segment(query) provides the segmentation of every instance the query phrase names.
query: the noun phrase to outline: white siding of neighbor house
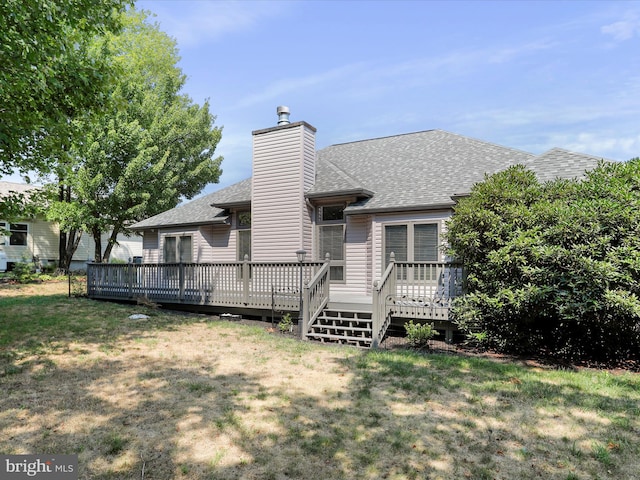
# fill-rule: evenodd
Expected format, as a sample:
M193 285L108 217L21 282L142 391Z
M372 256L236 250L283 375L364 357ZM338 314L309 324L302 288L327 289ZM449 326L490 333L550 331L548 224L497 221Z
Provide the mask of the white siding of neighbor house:
M27 221L18 221L14 223L27 224L27 246L16 246L9 245L9 234L5 238L5 245L2 247L7 257L7 261L12 262L31 261L34 256L38 256L41 260L55 262L58 258L58 247L59 243L58 238L59 232L57 224L38 219ZM3 221L9 228L9 223Z
M11 246L7 244L3 247L9 262L17 262L25 260L31 261L34 256L38 257L43 264L57 262L59 258L59 229L58 224L39 219L15 222L28 225L27 240L27 246ZM115 245L110 258L123 260L142 255L142 245L140 237L136 235L129 237L117 235L119 245ZM77 249L73 257L74 268L82 267L88 260L94 260L95 245L92 238L88 233L83 233ZM103 249L110 236L110 232L102 234Z
M128 237L120 233L117 237L117 244L113 246L110 256L110 261L114 260L127 261L137 256L142 256L142 240L140 235L135 234ZM77 249L73 257L73 261L84 264L88 261L94 261L95 257L95 243L92 236L86 232L83 233ZM104 250L112 232L106 232L101 235L101 248Z
M383 256L384 235L383 226L389 224L400 224L412 222L425 223L437 223L441 243L442 237L446 227L445 222L452 214L451 210L439 210L441 211L410 212L391 214L376 214L373 219L372 226L373 245L372 258L372 262L373 280L381 278L385 266ZM439 252L439 260L444 260L444 255Z
M296 261L296 251L302 247L311 253L312 241L312 225L311 212L305 201L304 195L305 189L311 186L315 172L315 133L304 124L291 124L290 126L254 133L253 142L252 209L252 261Z

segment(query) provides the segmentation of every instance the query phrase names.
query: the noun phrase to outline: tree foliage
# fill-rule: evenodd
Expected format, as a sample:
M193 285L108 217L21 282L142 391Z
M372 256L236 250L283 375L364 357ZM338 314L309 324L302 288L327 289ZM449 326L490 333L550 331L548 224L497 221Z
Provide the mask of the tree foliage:
M221 157L214 157L215 148L221 137L221 129L214 126L215 117L210 113L208 101L202 107L194 103L187 95L180 93L186 78L177 65L179 60L175 41L159 30L157 25L148 23L146 13L131 10L123 17L123 30L118 35L108 34L98 41L115 55L112 60L122 73L113 85L108 106L98 114L80 116L73 119L75 135L67 149L62 149L57 171L64 194L60 194L49 216L50 220L59 221L65 230L84 230L92 235L96 243L96 261L107 261L118 233L126 232L131 223L175 207L182 198L191 198L202 190L206 184L219 181ZM101 234L111 230L111 237L103 251L100 241Z
M95 108L105 100L104 89L110 78L110 67L105 53L90 49L94 36L118 30L121 12L130 2L126 0L3 0L0 4L0 122L0 174L10 173L14 166L22 170L45 170L49 165L47 152L39 152L39 140L49 132L63 128L69 118L89 108Z
M519 165L489 177L473 188L470 196L460 201L448 226L447 238L451 255L464 262L468 275L468 294L457 301L453 314L461 328L483 339L487 346L508 352L547 353L573 360L589 358L604 361L615 361L637 356L640 346L640 158L624 163L602 163L582 181L559 180L540 184L532 173Z

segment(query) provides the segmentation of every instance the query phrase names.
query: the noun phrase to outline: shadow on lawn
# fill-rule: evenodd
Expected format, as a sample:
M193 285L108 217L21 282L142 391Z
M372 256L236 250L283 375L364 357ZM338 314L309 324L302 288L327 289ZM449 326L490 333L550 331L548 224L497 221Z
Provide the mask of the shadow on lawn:
M344 375L347 380L343 388L328 389L320 396L308 394L296 387L296 368L292 368L292 380L276 387L264 381L268 372L222 374L214 358L205 364L176 367L172 359L148 358L143 334L138 355L128 363L111 356L76 362L72 367L34 362L22 371L0 379L7 396L0 404L0 449L7 453L79 454L80 479L299 479L558 478L603 478L632 479L638 468L625 459L638 456L638 381L626 376L596 376L616 397L579 382L552 382L519 366L447 355L422 357L409 352L340 352L334 356L333 375Z

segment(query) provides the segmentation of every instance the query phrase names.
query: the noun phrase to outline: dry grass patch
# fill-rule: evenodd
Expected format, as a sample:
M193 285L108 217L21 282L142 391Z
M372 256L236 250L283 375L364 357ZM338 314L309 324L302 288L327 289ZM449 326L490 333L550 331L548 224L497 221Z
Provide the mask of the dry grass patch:
M640 471L638 437L640 433L640 377L636 375L591 371L572 372L544 370L474 358L327 347L267 333L266 328L241 325L202 316L183 316L149 310L150 320L127 320L143 308L64 297L63 292L13 290L0 297L0 426L0 452L79 454L80 478L119 479L148 479L379 479L634 479Z

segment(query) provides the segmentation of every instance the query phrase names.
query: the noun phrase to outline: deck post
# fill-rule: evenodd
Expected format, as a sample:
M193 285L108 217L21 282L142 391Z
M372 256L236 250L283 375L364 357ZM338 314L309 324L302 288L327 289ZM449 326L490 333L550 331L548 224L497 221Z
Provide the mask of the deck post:
M128 296L129 298L133 298L133 278L134 274L133 269L133 265L131 262L131 258L128 260L130 260L127 266L128 288Z
M310 302L310 292L309 285L308 281L305 281L303 289L304 295L304 299L302 303L304 307L302 311L302 318L299 320L302 322L300 332L302 340L306 340L309 328L310 318L310 308L309 310Z
M379 330L382 323L380 317L379 294L380 296L379 287L379 280L375 280L373 284L372 309L372 348L378 348L377 334Z
M248 254L244 254L242 269L243 293L243 301L245 305L249 304L249 299L250 277L250 271L249 258Z
M185 286L185 272L184 263L180 262L179 267L179 299L181 302L184 300Z

